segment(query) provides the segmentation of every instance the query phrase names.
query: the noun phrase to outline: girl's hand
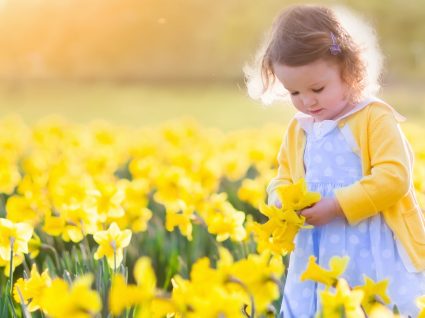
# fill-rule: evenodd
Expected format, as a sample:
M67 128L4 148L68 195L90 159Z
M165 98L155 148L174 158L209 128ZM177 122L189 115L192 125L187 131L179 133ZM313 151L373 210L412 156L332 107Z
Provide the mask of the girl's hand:
M304 209L300 211L300 215L302 215L306 218L306 222L311 225L317 226L320 225L324 225L331 222L334 219L338 217L344 217L344 214L338 202L335 198L322 198L319 202L308 208Z

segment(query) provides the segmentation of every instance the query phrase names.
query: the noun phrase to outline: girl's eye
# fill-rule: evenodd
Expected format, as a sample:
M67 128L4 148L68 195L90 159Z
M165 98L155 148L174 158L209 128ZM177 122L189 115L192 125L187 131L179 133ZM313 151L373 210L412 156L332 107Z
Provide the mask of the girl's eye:
M299 92L291 92L290 94L293 96L295 96L299 94Z
M317 93L321 93L319 92L323 91L324 87L322 87L318 89L313 89L313 92Z

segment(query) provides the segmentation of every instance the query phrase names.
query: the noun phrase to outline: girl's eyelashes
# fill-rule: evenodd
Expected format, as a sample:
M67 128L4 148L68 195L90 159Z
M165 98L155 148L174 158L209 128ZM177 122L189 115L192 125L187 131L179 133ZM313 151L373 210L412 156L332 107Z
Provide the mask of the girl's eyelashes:
M318 89L311 89L314 91L312 92L319 93L322 91L323 91L324 87L322 87Z
M313 89L311 90L315 93L319 93L323 91L325 87L322 87L317 89ZM299 92L297 91L293 91L295 92L290 92L291 96L295 96L299 94Z

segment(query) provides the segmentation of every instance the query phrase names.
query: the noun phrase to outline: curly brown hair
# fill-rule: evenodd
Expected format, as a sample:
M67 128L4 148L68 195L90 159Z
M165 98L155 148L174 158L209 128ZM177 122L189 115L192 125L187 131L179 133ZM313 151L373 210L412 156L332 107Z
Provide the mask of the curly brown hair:
M328 7L308 5L298 5L287 8L274 21L266 48L260 61L261 75L263 86L263 93L273 85L276 79L273 65L280 64L291 66L302 66L320 59L337 63L340 67L342 80L348 84L351 88L353 99L359 98L364 88L365 66L361 56L361 48L355 43L350 35L340 22L332 10ZM330 49L333 44L337 44L341 51L333 55Z

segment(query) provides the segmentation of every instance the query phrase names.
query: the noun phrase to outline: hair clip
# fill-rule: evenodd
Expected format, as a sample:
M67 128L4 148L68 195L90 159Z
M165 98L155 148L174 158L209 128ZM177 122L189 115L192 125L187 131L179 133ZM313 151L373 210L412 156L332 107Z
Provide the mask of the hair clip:
M340 47L337 43L336 39L333 33L331 32L330 32L332 43L332 45L330 47L330 53L333 55L337 55L341 53L342 51Z

